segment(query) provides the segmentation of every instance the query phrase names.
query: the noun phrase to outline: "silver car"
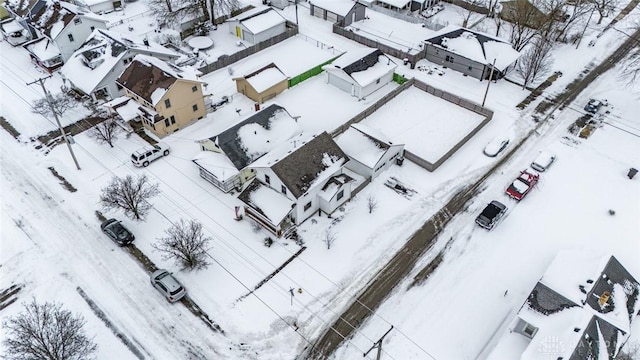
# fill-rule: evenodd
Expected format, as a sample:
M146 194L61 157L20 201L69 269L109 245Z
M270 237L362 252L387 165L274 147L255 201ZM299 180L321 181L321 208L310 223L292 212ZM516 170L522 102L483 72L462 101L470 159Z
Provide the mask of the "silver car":
M161 269L152 273L150 278L151 284L165 296L171 303L178 301L183 298L187 294L186 290L173 276L170 272L165 269Z

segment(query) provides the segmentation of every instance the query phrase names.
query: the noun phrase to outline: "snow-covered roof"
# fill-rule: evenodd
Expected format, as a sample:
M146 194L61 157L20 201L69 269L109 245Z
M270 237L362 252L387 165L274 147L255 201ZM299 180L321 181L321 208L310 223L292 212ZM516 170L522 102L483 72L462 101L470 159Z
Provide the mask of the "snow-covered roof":
M81 18L92 19L97 21L101 21L106 24L108 21L99 15L94 14L82 8L70 3L62 1L55 1L49 0L33 17L31 21L34 26L44 33L44 34L52 39L55 39L65 27L77 17Z
M640 285L613 256L602 256L585 249L560 251L548 267L545 273L529 295L527 300L518 313L518 318L537 328L530 342L520 348L524 360L539 358L541 349L551 351L554 357L570 358L576 348L580 348L582 356L591 352L594 360L604 360L613 357L630 332L631 321L640 308L638 293ZM509 349L515 342L509 339L513 336L523 336L518 334L505 334L503 341L510 344L497 346L498 356L505 356ZM550 339L555 339L551 344Z
M241 170L288 139L293 137L301 132L299 125L295 119L282 107L276 104L271 105L256 113L237 124L214 136L209 139L221 149L238 170Z
M133 60L117 80L117 82L155 106L162 98L171 86L178 80L197 81L196 71L189 67L179 68L164 61L150 56L140 54L135 56Z
M201 151L191 160L200 167L206 170L217 178L220 182L224 182L239 174L239 171L224 154L211 151Z
M351 83L356 83L363 87L379 79L391 71L394 71L397 66L390 58L377 49L367 48L359 48L356 50L351 50L337 59L333 62L322 67L325 70L338 77Z
M61 55L57 47L48 39L43 37L23 45L26 49L42 61L50 60Z
M282 73L275 65L271 67L263 68L262 70L251 76L245 78L248 83L258 92L260 93L264 91L277 84L287 80L287 76Z
M38 7L44 5L44 0L5 0L4 3L5 6L19 16L24 16L33 10L37 10Z
M295 203L281 193L273 189L263 185L258 181L254 179L246 189L238 197L271 221L275 225L280 224L291 211Z
M310 2L315 6L327 10L331 12L345 17L354 6L355 2L348 0L314 0Z
M409 4L411 0L376 0L376 2L378 2L390 5L400 9L404 8Z
M239 14L226 20L226 22L241 21L245 20L263 13L265 12L272 11L274 10L270 7L261 5L254 8Z
M513 63L520 57L520 53L514 49L508 41L483 33L456 26L448 26L433 34L435 35L424 41L444 48L448 51L454 53L481 64L492 65L495 58L495 68L499 70L503 70Z
M5 33L12 33L19 32L25 30L23 26L20 23L14 19L7 21L1 23L2 28Z
M91 94L104 78L109 75L114 67L126 54L143 52L158 54L167 57L179 57L175 52L151 41L147 41L148 45L136 36L100 29L95 29L85 42L67 61L60 70L61 74L73 83L73 85L87 94Z
M252 164L251 168L270 168L290 191L294 197L298 198L313 187L323 183L333 175L347 162L348 158L327 132L323 132L311 136L299 135L292 138L278 146Z
M373 169L383 156L389 147L389 145L378 141L360 130L356 128L353 125L335 140L336 142L345 153L351 158L359 162L368 167Z
M241 22L248 30L254 34L258 34L275 26L282 23L285 23L285 19L279 14L276 11L272 10L250 18L245 20L241 20Z
M121 96L101 105L115 111L124 121L128 121L137 118L138 116L142 116L146 115L140 108L141 106L134 100L129 97L125 96ZM144 109L148 111L148 109Z

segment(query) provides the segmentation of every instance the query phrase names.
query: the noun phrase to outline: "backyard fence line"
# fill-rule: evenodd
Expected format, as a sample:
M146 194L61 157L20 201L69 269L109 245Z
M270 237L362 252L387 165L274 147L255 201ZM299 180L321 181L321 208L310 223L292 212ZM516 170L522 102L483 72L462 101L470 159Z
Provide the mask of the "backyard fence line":
M392 17L409 22L419 24L423 24L427 28L431 30L437 31L445 27L449 23L442 24L435 21L431 19L427 19L421 16L413 16L396 11L385 8L375 4L371 4L370 8L375 11L386 15Z

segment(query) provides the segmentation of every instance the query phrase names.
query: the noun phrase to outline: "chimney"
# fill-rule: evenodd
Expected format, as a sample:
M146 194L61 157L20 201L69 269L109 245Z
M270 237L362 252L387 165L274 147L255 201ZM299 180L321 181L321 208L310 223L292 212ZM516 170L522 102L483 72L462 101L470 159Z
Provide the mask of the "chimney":
M146 46L149 46L149 43L148 38L144 38L143 40L143 44Z
M610 297L610 295L609 291L604 291L600 297L599 298L598 302L601 307L605 306Z

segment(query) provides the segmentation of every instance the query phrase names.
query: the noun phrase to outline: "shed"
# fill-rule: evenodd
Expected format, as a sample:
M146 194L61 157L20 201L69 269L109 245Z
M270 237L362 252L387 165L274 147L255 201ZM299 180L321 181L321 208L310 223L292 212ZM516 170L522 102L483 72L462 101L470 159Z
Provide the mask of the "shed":
M310 3L310 14L312 15L334 23L339 22L341 26L345 27L355 22L365 19L365 5L357 1L331 0L312 0Z
M237 91L259 103L263 103L268 100L271 99L288 88L288 77L273 63L271 63L249 74L233 79L236 83Z
M256 44L269 39L285 32L286 30L286 20L271 7L260 7L245 12L226 21L229 25L230 32L239 38L252 44Z

